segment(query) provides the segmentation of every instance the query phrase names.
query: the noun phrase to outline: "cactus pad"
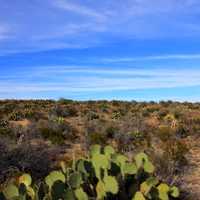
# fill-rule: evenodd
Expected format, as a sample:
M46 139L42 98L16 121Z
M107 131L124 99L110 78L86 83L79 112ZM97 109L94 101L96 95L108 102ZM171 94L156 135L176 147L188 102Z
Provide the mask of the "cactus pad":
M55 182L59 180L63 182L65 182L65 178L64 174L60 171L52 171L45 179L46 184L49 186L50 189L54 183Z
M97 198L98 200L102 199L106 196L106 192L105 185L102 181L99 181L97 184L96 188Z
M8 185L3 191L4 196L5 194L6 199L11 199L16 197L19 196L19 191L17 187L13 184Z
M146 200L144 196L141 192L136 192L136 193L132 199L133 200Z
M112 193L113 194L117 194L119 189L118 183L115 177L110 176L106 176L103 181L105 185L105 191L108 192Z
M83 181L82 182L82 177L80 173L78 172L74 172L76 173L71 174L69 178L69 183L71 187L75 189L75 188L79 188Z
M92 157L101 153L101 146L96 144L97 145L92 145L90 149L90 157Z
M32 179L30 175L28 174L22 174L24 175L20 176L18 182L19 180L19 184L23 183L23 184L27 186L27 187L31 185L32 181Z
M78 200L88 200L88 196L87 195L83 190L84 189L80 188L75 190L75 195L77 199Z

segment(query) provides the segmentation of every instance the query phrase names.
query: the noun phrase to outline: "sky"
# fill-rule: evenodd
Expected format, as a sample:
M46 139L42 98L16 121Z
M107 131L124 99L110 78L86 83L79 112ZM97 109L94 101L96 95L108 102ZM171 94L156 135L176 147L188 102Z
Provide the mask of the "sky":
M200 0L108 0L104 1L92 0L0 0L0 99L56 99L63 98L79 100L117 99L121 100L156 101L164 100L187 101L200 101Z

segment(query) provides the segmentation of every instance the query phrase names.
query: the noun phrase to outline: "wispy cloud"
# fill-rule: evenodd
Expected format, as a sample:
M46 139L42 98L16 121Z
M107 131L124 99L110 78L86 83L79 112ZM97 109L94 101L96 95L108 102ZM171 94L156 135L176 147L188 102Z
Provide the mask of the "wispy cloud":
M154 60L168 60L172 59L179 60L185 60L192 59L192 60L196 59L200 59L200 54L167 54L163 55L158 55L148 56L132 57L128 57L106 58L101 59L102 62L132 62L137 61Z
M18 77L8 76L4 79L0 78L0 96L6 92L10 94L18 92L21 93L32 93L32 95L36 94L40 92L47 92L62 93L64 94L68 92L95 92L127 90L149 89L170 88L181 87L198 86L200 82L200 70L196 69L190 70L176 70L178 69L170 70L149 70L145 69L137 70L132 69L116 70L105 70L107 69L98 70L91 68L86 67L81 69L72 69L62 66L58 67L48 67L39 73L36 71L31 71L27 69L22 73L21 72L16 75ZM31 76L27 76L24 74L31 74Z
M84 16L82 17L86 16L95 18L97 20L104 21L106 18L107 17L103 14L94 9L87 7L86 6L75 3L69 2L71 1L63 0L55 0L57 1L53 1L53 4L57 7L63 9L67 11L72 12L79 15Z
M0 53L11 52L21 52L40 51L56 49L75 48L84 48L96 46L100 46L105 43L108 47L111 42L112 43L118 42L118 40L135 39L135 40L173 38L200 37L200 33L198 16L200 4L198 0L188 0L178 1L170 0L166 1L160 0L143 0L139 1L131 0L115 2L115 0L107 1L100 1L60 0L49 0L39 1L33 0L31 4L25 1L19 2L3 1L0 10L0 17L3 21L1 22L7 24L10 28L9 33L12 39L6 38L5 28L0 27L0 36L1 40Z

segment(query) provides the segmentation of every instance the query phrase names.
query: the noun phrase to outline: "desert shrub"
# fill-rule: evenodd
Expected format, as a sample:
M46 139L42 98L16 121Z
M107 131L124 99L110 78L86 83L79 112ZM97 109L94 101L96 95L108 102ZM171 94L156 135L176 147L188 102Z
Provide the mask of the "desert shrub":
M110 107L106 104L108 103L101 103L99 106L99 110L100 108L101 112L103 112L107 113L109 108Z
M131 200L158 199L162 200L178 198L179 196L179 190L177 187L168 185L162 182L156 177L154 175L155 168L148 156L144 153L138 153L133 160L129 162L127 157L116 152L111 146L107 146L103 149L97 145L91 147L89 158L82 158L76 161L74 160L71 168L66 168L65 163L61 162L61 170L53 171L46 177L44 181L40 183L37 187L33 187L31 176L28 174L23 174L17 178L17 183L9 183L3 190L1 194L3 198L12 199L18 196L24 197L24 199L36 200L38 196L41 199L48 199L48 198L57 200L59 199L82 200L97 199L101 200L106 199L120 200L124 199Z
M65 122L49 121L47 121L41 120L38 125L38 129L43 138L46 139L50 140L53 144L64 144L65 142L65 140L73 140L77 138L76 133L76 129L72 127L69 123Z
M57 104L57 105L53 107L54 108L50 111L50 115L55 115L59 117L74 117L78 115L78 111L74 105L67 106L63 106L59 104Z
M6 120L0 120L0 136L8 137L12 137L12 130L9 125L9 122Z
M96 113L98 112L90 111L87 113L87 118L88 120L92 120L99 119L99 115Z
M168 141L168 140L172 139L173 136L174 138L174 133L173 135L174 131L168 126L166 125L163 125L159 126L155 133L156 133L156 136L164 142Z
M154 157L155 155L154 159L157 167L157 174L162 180L167 182L170 183L176 183L180 185L183 185L181 178L181 176L187 167L187 162L186 155L188 152L188 148L186 144L181 142L182 141L169 141L165 144L163 144L163 150L164 152L160 154L155 152Z
M59 104L72 104L73 102L73 100L62 98L61 97L58 101Z
M111 104L116 107L119 107L121 102L119 101L114 100L110 102L112 103Z
M114 138L115 137L115 133L116 135L119 130L118 128L113 126L110 126L106 128L105 133L106 131L106 136L109 138Z
M120 118L121 116L121 115L120 111L114 110L112 114L112 119L116 119L115 120Z
M144 139L145 138L145 134L143 132L137 131L133 131L129 133L129 134L133 141L134 140L140 140L140 141Z
M0 155L0 179L1 183L10 177L10 176L15 174L20 172L18 171L31 173L34 177L35 180L43 177L48 174L51 168L51 162L49 158L49 154L48 147L43 146L35 147L37 146L32 146L29 144L22 144L16 147L15 147L10 150L7 149L5 153Z
M137 131L132 131L124 133L119 132L116 134L115 135L115 139L118 145L117 145L120 151L123 152L128 152L128 153L136 151L136 149L145 149L148 145L149 147L150 140L149 142L149 137L147 137L147 134L145 134L136 130Z
M25 108L24 111L24 115L23 113L24 118L30 119L35 118L35 114L34 110L29 108Z
M165 144L164 153L164 154L175 162L177 166L177 170L181 171L181 166L187 165L186 164L187 162L186 157L185 157L188 152L188 148L185 142L184 142L177 140L170 140Z
M189 134L189 132L183 123L179 123L176 129L176 136L179 138L186 138Z
M162 180L167 182L168 183L174 183L174 182L180 185L184 185L181 181L181 177L186 168L188 163L186 157L188 150L187 144L181 141L177 140L169 140L162 144L162 148L157 151L156 150L150 155L153 155L153 159L155 162L157 169L157 174Z
M6 114L6 113L10 113L15 109L16 105L17 104L9 102L5 102L1 105L0 109L2 114L3 113Z
M75 106L71 107L69 106L65 108L68 115L66 116L74 117L78 116L78 111Z
M101 144L105 144L107 141L107 137L104 133L100 133L93 132L91 133L90 133L87 135L87 139L90 145L91 144L96 144L94 143Z
M8 116L8 119L12 121L18 121L23 119L23 116L21 112L19 111L15 111L11 112Z
M166 108L162 108L158 111L158 115L159 119L163 119L169 112Z

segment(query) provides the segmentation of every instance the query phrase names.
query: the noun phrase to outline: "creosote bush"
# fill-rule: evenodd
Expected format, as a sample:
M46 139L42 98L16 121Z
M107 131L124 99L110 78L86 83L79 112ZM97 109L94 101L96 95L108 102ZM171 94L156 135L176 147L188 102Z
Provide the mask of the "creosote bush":
M41 182L37 183L33 183L31 176L28 174L23 174L14 181L6 185L1 192L0 197L2 199L15 200L13 199L26 200L85 200L94 199L101 200L105 199L136 200L167 200L179 198L179 191L177 187L168 185L158 180L154 175L154 166L147 155L144 153L137 154L132 161L128 161L127 157L118 153L110 146L106 146L102 148L98 145L92 145L88 157L73 161L72 167L68 168L64 162L60 162L61 168L60 170L53 171Z

